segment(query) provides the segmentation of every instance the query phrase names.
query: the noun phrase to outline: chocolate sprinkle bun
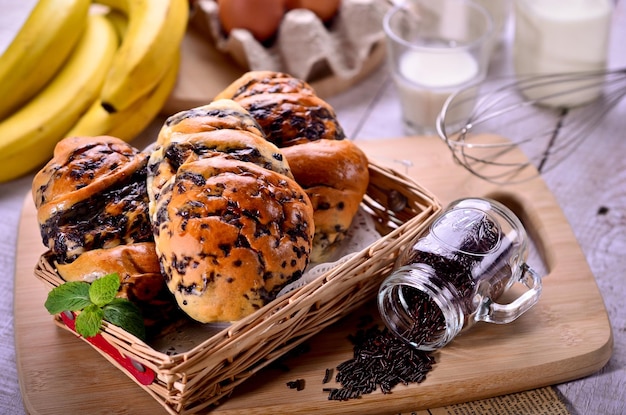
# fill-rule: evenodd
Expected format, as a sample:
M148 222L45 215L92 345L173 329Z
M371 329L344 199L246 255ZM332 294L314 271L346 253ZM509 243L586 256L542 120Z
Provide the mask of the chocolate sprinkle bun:
M244 74L221 92L217 97L233 99L247 109L262 128L268 140L277 145L286 157L295 179L306 191L312 201L315 212L315 227L316 231L311 262L322 262L331 255L347 232L366 192L369 181L369 167L367 158L355 144L347 140L331 106L319 98L308 83L281 72L263 71L252 71Z
M219 100L206 106L177 114L167 120L161 134L171 138L160 138L149 160L148 188L156 247L169 289L174 295L181 309L192 318L202 323L235 321L247 316L271 301L285 285L300 278L309 261L314 232L313 209L305 192L293 179L288 165L279 149L265 139L261 132L254 134L254 128L231 129L220 120L241 117L242 121L234 125L248 125L249 113L231 101ZM191 126L189 134L185 133L186 126Z
M147 154L141 152L120 139L107 136L93 137L70 137L62 140L56 145L53 157L34 177L32 191L43 243L47 247L61 277L67 281L91 281L113 272L119 273L121 283L120 296L135 302L142 310L147 326L168 318L167 313L174 305L163 278L155 249L148 209L148 198L146 186Z
M263 133L257 123L241 106L230 100L219 100L207 105L178 113L168 118L159 133L157 141L149 160L148 190L151 194L150 212L154 215L155 205L164 184L172 177L183 162L221 155L256 164L292 178L288 165L279 149L266 141Z
M200 133L222 129L247 131L256 135L263 136L263 132L254 118L244 109L238 104L231 100L223 100L219 103L217 99L211 104L195 108L180 112L169 117L160 131L157 140L157 145L165 145L171 142L183 141L187 141L187 134L196 133Z
M309 84L283 73L268 71L252 71L246 73L217 95L216 99L232 99L246 109L262 128L268 140L282 148L311 141L323 139L341 140L345 138L344 132L338 121L333 108L326 102L317 96Z
M64 139L57 144L53 157L35 176L32 186L33 199L35 204L43 242L52 252L59 263L73 262L79 255L88 250L152 240L151 227L147 209L148 203L145 183L147 156L118 138L104 137L73 137Z
M304 188L313 205L314 211L315 233L311 262L324 262L333 252L337 246L345 236L351 225L352 221L358 210L369 183L368 161L365 155L351 140L319 140L282 149L296 181Z
M251 71L244 74L238 79L225 88L220 95L227 96L236 101L255 95L276 93L287 94L292 93L308 95L312 96L316 94L312 86L305 81L284 73L271 71Z

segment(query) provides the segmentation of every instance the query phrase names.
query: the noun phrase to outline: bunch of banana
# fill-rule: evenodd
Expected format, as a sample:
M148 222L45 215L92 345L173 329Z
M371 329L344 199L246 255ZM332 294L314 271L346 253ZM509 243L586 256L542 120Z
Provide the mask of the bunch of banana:
M175 85L180 62L180 46L187 27L189 8L188 0L39 0L21 29L0 59L0 178L0 183L14 179L34 170L49 160L56 143L63 138L72 135L92 136L108 134L129 141L135 137L157 116Z

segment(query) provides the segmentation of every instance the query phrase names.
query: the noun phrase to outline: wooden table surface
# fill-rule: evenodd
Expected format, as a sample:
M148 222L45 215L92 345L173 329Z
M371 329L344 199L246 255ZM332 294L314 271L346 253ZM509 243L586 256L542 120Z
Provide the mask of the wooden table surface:
M586 138L573 154L556 168L544 174L543 178L553 193L570 223L602 293L611 322L614 338L614 352L607 365L597 373L587 377L555 386L572 414L626 414L626 313L624 309L626 261L626 101L622 101ZM6 293L0 297L0 365L2 372L0 379L0 413L20 415L24 412L18 384L13 337L13 278L15 267L16 233L23 199L29 190L32 174L10 183L0 185L0 270L0 291ZM405 135L401 123L399 101L386 67L382 66L363 82L341 94L328 98L329 103L335 108L347 134L358 142L362 140L381 140ZM609 67L626 67L626 1L616 1L612 31ZM0 51L5 47L11 32L6 23L18 24L19 20L11 20L5 10L15 11L19 18L18 6L28 8L33 0L25 1L19 6L7 0L0 0L0 9L3 13L0 29ZM510 42L506 41L493 57L489 78L512 73ZM157 120L138 141L149 141L163 120Z

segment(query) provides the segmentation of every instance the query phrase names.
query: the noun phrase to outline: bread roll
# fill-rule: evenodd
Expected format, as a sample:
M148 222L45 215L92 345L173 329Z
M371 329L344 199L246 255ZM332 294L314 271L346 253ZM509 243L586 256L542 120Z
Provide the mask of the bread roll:
M216 96L216 100L223 98L230 99L237 101L247 97L262 94L280 93L285 94L292 93L308 95L312 96L316 94L312 86L305 81L281 72L267 71L249 71L233 82Z
M296 181L305 189L313 204L316 230L311 258L312 262L322 262L331 255L347 232L366 192L369 181L368 161L363 152L353 143L347 140L331 106L316 95L312 87L307 83L284 73L268 71L252 71L243 75L222 91L217 98L231 98L248 110L264 131L268 140L277 145L286 157Z
M50 250L50 254L60 276L67 281L90 281L116 271L120 276L121 288L118 296L127 298L135 303L142 310L146 327L165 322L174 308L174 303L165 283L156 254L148 210L148 197L146 187L146 173L147 155L119 139L107 136L94 137L70 137L60 141L55 148L53 157L35 176L31 187L43 242Z
M170 289L182 310L195 320L206 323L238 320L252 313L272 300L282 287L300 277L309 261L314 231L313 210L305 191L292 179L290 170L279 149L265 139L260 131L255 135L250 128L238 129L221 129L221 111L232 116L233 102L220 100L204 107L177 114L167 121L161 134L171 138L160 139L150 158L148 186L157 252ZM235 125L246 125L250 115L237 105L242 122ZM184 132L190 125L190 134Z
M149 159L148 191L151 197L150 212L154 214L162 187L176 172L180 165L185 162L218 155L229 156L241 161L250 162L288 176L292 177L289 167L279 149L267 142L262 131L256 122L241 106L230 100L218 100L208 105L180 112L167 119L158 136L157 141Z
M113 247L118 245L152 240L152 231L147 209L148 201L145 184L147 156L121 140L107 136L101 137L71 137L60 141L55 148L53 157L34 177L32 191L43 242L52 252L59 263L71 262L84 252L93 249Z
M255 119L243 108L238 104L231 100L226 99L222 100L215 99L211 104L179 112L169 117L160 131L157 140L157 145L165 145L171 142L183 141L187 141L187 134L195 133L199 133L223 129L228 130L240 130L263 136L261 129Z
M368 157L350 140L319 140L282 149L295 179L304 189L311 201L314 209L315 236L311 258L311 262L323 262L329 257L348 231L369 184Z
M175 317L174 310L175 306L170 292L166 288L165 283L153 242L142 242L125 245L119 245L111 248L95 249L85 252L79 256L71 263L57 264L57 271L65 281L84 281L89 282L112 273L117 273L120 277L121 286L117 296L129 300L137 305L141 310L146 327L160 326Z
M267 139L281 148L321 139L341 140L345 138L345 134L332 107L328 103L317 96L311 86L307 83L280 72L262 71L250 71L239 78L217 95L215 99L232 99L246 109L262 128Z

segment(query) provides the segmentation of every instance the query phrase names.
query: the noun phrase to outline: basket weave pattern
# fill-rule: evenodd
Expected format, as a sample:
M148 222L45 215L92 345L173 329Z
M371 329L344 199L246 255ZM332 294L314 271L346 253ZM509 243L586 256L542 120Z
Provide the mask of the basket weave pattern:
M104 323L101 332L102 337L123 355L155 372L154 382L146 386L136 382L172 414L193 414L205 412L228 396L235 387L272 362L322 330L357 309L375 296L380 284L392 269L399 252L424 228L442 207L435 196L409 178L394 170L369 162L370 184L362 205L372 216L383 237L342 264L325 273L306 285L278 298L253 314L225 328L188 351L171 355L160 352L116 326ZM35 276L43 281L51 289L64 283L44 253L35 269ZM104 357L121 370L126 371L119 363L105 352L95 347ZM60 316L55 316L55 323L69 331ZM126 372L133 380L137 381L132 375Z

